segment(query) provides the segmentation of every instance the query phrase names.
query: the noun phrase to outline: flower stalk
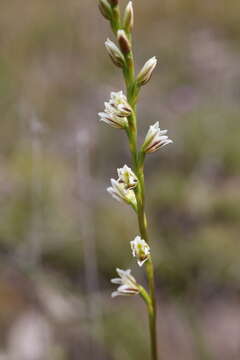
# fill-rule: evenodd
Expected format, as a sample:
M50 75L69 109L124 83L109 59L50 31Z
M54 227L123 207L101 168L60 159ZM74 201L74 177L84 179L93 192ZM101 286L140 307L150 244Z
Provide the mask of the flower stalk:
M128 135L134 170L138 178L139 183L135 191L137 206L138 224L141 237L149 244L149 240L147 228L147 219L145 211L145 196L144 173L144 156L138 152L137 145L137 107L136 105L138 93L138 89L136 85L134 59L132 49L126 56L126 67L124 72L124 76L127 92L127 98L128 102L132 108L133 112L129 121L129 126ZM146 272L150 296L150 301L147 302L151 347L151 354L152 360L158 360L157 339L157 311L155 295L154 266L153 265L151 257L146 263ZM145 301L146 303L146 297L143 297Z
M122 169L118 169L119 180L111 179L112 187L108 188L109 193L115 198L132 206L137 214L140 236L137 236L131 243L133 255L137 260L139 266L145 265L146 274L149 292L136 282L135 278L130 275L130 270L124 271L117 269L120 279L114 279L113 282L121 285L113 294L113 296L129 294L127 295L139 294L146 303L148 311L150 336L151 350L151 360L158 360L157 333L157 310L155 294L154 268L150 250L150 242L148 234L147 219L145 208L144 164L146 154L154 152L160 148L172 142L166 135L167 130L160 130L158 122L151 126L147 134L143 145L139 151L137 146L138 138L137 105L138 95L141 87L149 81L157 64L157 60L154 56L146 62L139 74L135 77L135 68L132 41L132 32L134 21L134 14L131 0L125 10L122 22L117 0L108 0L112 13L110 24L118 42L119 48L109 40L107 42L107 50L114 63L122 69L126 88L126 97L121 93L114 93L109 104L105 102L105 113L100 113L101 120L116 128L120 128L124 129L128 137L130 150L132 159L133 171L125 165ZM129 111L121 114L121 110L126 109L126 104Z

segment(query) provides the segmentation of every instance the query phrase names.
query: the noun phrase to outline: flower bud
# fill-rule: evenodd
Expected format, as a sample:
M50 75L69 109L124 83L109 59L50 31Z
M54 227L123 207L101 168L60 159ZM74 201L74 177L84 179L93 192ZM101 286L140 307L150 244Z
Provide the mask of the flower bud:
M141 266L150 258L150 248L146 241L140 238L142 237L138 236L134 238L134 240L130 242L133 257L136 257L137 259L138 265Z
M110 57L115 65L122 68L125 64L125 60L123 55L117 46L109 39L107 39L106 43L105 41L105 46Z
M123 24L123 28L124 26L125 31L130 32L132 31L134 22L134 15L132 1L130 1L127 6L124 13Z
M131 44L127 36L125 31L123 30L118 30L117 36L120 48L123 54L126 55L131 51Z
M112 11L111 7L108 2L107 0L99 0L99 5L98 3L99 9L100 11L103 16L104 17L108 20L111 20L112 18Z
M153 57L147 61L144 65L140 72L139 73L137 77L137 82L139 86L142 86L146 84L150 79L152 75L153 71L155 68L157 64L157 60L156 57Z
M119 0L108 0L109 4L114 7L115 6L117 6L119 2Z

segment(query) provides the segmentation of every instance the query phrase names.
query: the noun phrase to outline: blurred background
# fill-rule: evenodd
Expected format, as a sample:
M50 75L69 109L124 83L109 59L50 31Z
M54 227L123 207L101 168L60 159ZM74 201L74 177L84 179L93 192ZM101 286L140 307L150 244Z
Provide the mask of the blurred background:
M144 275L131 257L129 243L138 232L136 219L131 209L114 201L106 192L110 177L116 177L116 168L130 162L126 138L123 133L98 123L97 115L110 92L123 89L121 72L111 64L103 45L107 36L113 39L107 23L100 15L95 0L10 0L2 0L0 6L0 111L1 119L0 150L0 360L73 360L77 359L112 360L149 359L148 330L144 305L139 297L111 299L110 294L114 287L108 282L115 274L115 268L131 268L137 280L145 283ZM150 125L159 120L161 128L167 128L174 144L148 157L146 165L147 207L157 279L159 346L163 360L240 360L240 127L240 2L236 0L160 0L143 1L134 0L136 19L134 39L137 70L149 58L156 55L160 63L151 81L141 92L139 108L140 142Z

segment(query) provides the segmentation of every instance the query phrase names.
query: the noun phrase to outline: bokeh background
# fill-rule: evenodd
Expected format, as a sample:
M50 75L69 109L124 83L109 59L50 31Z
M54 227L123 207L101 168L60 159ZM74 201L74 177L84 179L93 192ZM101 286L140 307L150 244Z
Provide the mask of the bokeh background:
M0 145L0 360L73 360L77 359L112 360L149 359L148 330L144 305L139 297L110 299L113 288L108 279L115 276L115 267L127 268L131 267L137 279L145 283L144 275L131 256L128 242L138 234L136 218L129 208L114 201L106 192L110 177L116 177L116 168L130 162L126 138L123 133L98 123L97 116L110 92L121 90L123 85L120 71L111 64L103 45L106 38L112 37L107 22L99 15L96 0L2 0L0 6L0 112L1 120ZM140 142L150 125L159 120L162 128L167 128L174 144L148 157L146 166L147 206L157 278L159 345L163 360L239 360L240 356L240 41L240 0L152 0L146 1L134 0L136 23L134 38L137 69L154 54L159 58L159 65L150 83L141 92L139 108Z

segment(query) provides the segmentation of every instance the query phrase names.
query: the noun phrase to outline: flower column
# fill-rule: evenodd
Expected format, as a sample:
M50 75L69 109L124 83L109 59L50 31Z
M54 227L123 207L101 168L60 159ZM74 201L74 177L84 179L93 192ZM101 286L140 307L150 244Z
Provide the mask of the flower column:
M99 7L104 17L109 20L114 34L116 35L119 47L115 43L108 39L105 44L108 53L114 64L122 69L126 87L127 96L124 95L122 91L111 93L111 97L109 101L105 103L105 111L99 114L100 120L115 128L122 129L126 132L129 140L129 147L131 152L134 172L126 165L122 168L118 170L118 180L111 179L111 187L108 188L108 192L116 199L131 205L137 215L138 219L140 235L131 241L131 245L133 256L137 258L139 266L145 265L146 273L148 281L149 293L140 285L130 273L130 269L125 271L117 269L117 272L120 277L111 281L120 285L117 290L112 294L114 297L118 295L131 295L140 294L146 303L149 317L149 325L151 345L151 354L152 360L158 360L157 347L156 312L156 307L154 277L154 270L150 251L145 210L144 162L146 154L154 152L160 148L172 142L166 134L168 130L160 130L158 122L150 127L143 144L139 151L137 147L137 125L136 106L139 92L142 86L148 83L157 64L156 58L154 57L147 61L136 78L132 46L132 32L134 21L134 16L132 2L129 2L124 12L123 18L121 18L118 4L118 0L99 0Z

